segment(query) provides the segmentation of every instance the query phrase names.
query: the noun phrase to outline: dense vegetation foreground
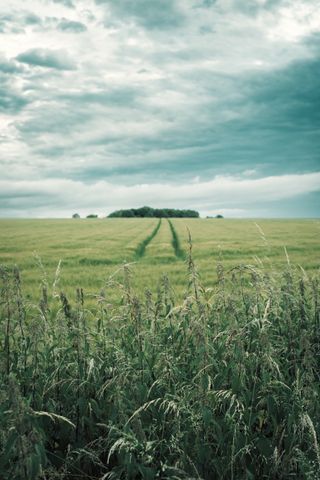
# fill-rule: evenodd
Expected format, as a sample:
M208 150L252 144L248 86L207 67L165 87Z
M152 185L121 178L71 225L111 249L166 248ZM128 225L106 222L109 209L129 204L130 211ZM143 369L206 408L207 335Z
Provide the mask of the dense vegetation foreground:
M142 303L132 290L129 266L123 266L121 281L114 275L96 298L96 308L86 309L87 297L81 289L77 290L75 299L69 299L43 282L41 298L35 304L24 298L18 270L2 267L0 271L1 356L0 425L0 479L204 479L318 479L320 470L320 401L320 314L319 277L309 277L302 271L288 265L285 271L271 276L248 265L227 270L218 263L215 283L208 288L202 286L190 255L185 297L182 304L176 304L168 279L162 277L156 297L147 290ZM118 291L118 303L110 303L110 291Z

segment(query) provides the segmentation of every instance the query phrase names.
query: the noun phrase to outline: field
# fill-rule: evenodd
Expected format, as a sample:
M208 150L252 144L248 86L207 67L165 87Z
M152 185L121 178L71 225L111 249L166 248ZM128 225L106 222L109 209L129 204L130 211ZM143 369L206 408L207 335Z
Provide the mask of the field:
M181 299L184 291L187 271L184 259L188 251L188 228L192 238L193 256L204 283L208 285L215 281L217 263L223 263L226 269L241 264L255 265L267 271L282 270L289 260L294 265L299 265L309 272L315 272L320 267L320 220L227 220L205 219L177 219L171 220L180 245L180 254L176 252L172 243L173 237L168 221L164 218L157 233L146 246L141 256L139 249L158 224L158 219L91 219L89 220L0 220L0 264L19 265L25 292L33 297L40 292L41 283L44 279L50 288L56 280L56 271L60 259L59 288L74 297L75 288L82 287L87 294L96 293L124 262L129 263L134 274L133 281L138 292L143 293L147 284L152 293L156 291L159 278L164 274L169 274L172 286L177 296Z
M1 220L0 225L0 464L0 477L4 480L272 480L320 480L320 329L319 220L294 221L204 220L113 219L109 220Z

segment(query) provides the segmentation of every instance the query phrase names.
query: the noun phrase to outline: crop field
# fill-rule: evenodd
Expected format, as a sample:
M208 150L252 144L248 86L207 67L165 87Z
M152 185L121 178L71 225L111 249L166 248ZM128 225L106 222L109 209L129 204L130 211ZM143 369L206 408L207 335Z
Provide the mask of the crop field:
M290 261L292 265L300 266L308 272L315 272L320 267L320 220L256 220L175 219L171 221L179 246L177 251L173 243L173 232L167 219L163 219L154 237L149 238L158 225L159 219L140 219L41 220L0 220L0 264L18 265L26 293L36 295L40 290L41 281L45 280L49 286L55 283L68 294L74 295L75 289L80 286L88 293L96 293L115 272L125 263L129 263L133 274L133 281L138 291L143 293L147 285L152 292L156 291L159 278L164 274L168 274L174 291L180 298L183 293L187 272L185 260L189 247L188 240L188 230L192 236L193 256L202 279L207 285L215 280L217 264L222 262L226 269L245 264L255 265L267 271L281 270ZM56 272L60 260L59 275L56 279Z
M302 480L320 480L320 324L319 221L163 219L55 220L1 220L0 229L0 477L4 480Z

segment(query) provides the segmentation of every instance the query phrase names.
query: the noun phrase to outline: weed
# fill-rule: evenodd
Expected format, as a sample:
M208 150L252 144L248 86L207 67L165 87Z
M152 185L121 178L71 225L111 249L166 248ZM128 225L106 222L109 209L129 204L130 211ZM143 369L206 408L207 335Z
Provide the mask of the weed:
M74 301L60 290L57 281L52 292L43 282L40 301L26 300L17 268L0 268L0 470L2 480L183 479L228 479L313 480L319 478L320 399L319 364L319 278L310 276L290 262L284 271L268 275L261 268L245 265L230 269L219 263L216 277L209 287L203 285L194 262L190 235L184 299L178 303L167 276L161 278L156 296L147 290L144 300L139 300L128 263L123 266L123 278L110 277L103 290L95 297L97 304L87 307L88 295L78 288ZM116 301L111 301L113 289Z

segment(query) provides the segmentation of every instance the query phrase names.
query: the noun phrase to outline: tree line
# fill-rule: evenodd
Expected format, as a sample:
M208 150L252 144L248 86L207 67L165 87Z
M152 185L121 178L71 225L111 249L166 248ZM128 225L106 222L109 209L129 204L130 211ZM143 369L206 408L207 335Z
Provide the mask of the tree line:
M118 217L123 218L142 218L146 217L167 218L182 218L186 217L199 218L199 212L192 210L184 210L169 208L156 208L156 209L146 206L139 208L135 209L135 208L119 210L113 212L107 217L112 218Z

